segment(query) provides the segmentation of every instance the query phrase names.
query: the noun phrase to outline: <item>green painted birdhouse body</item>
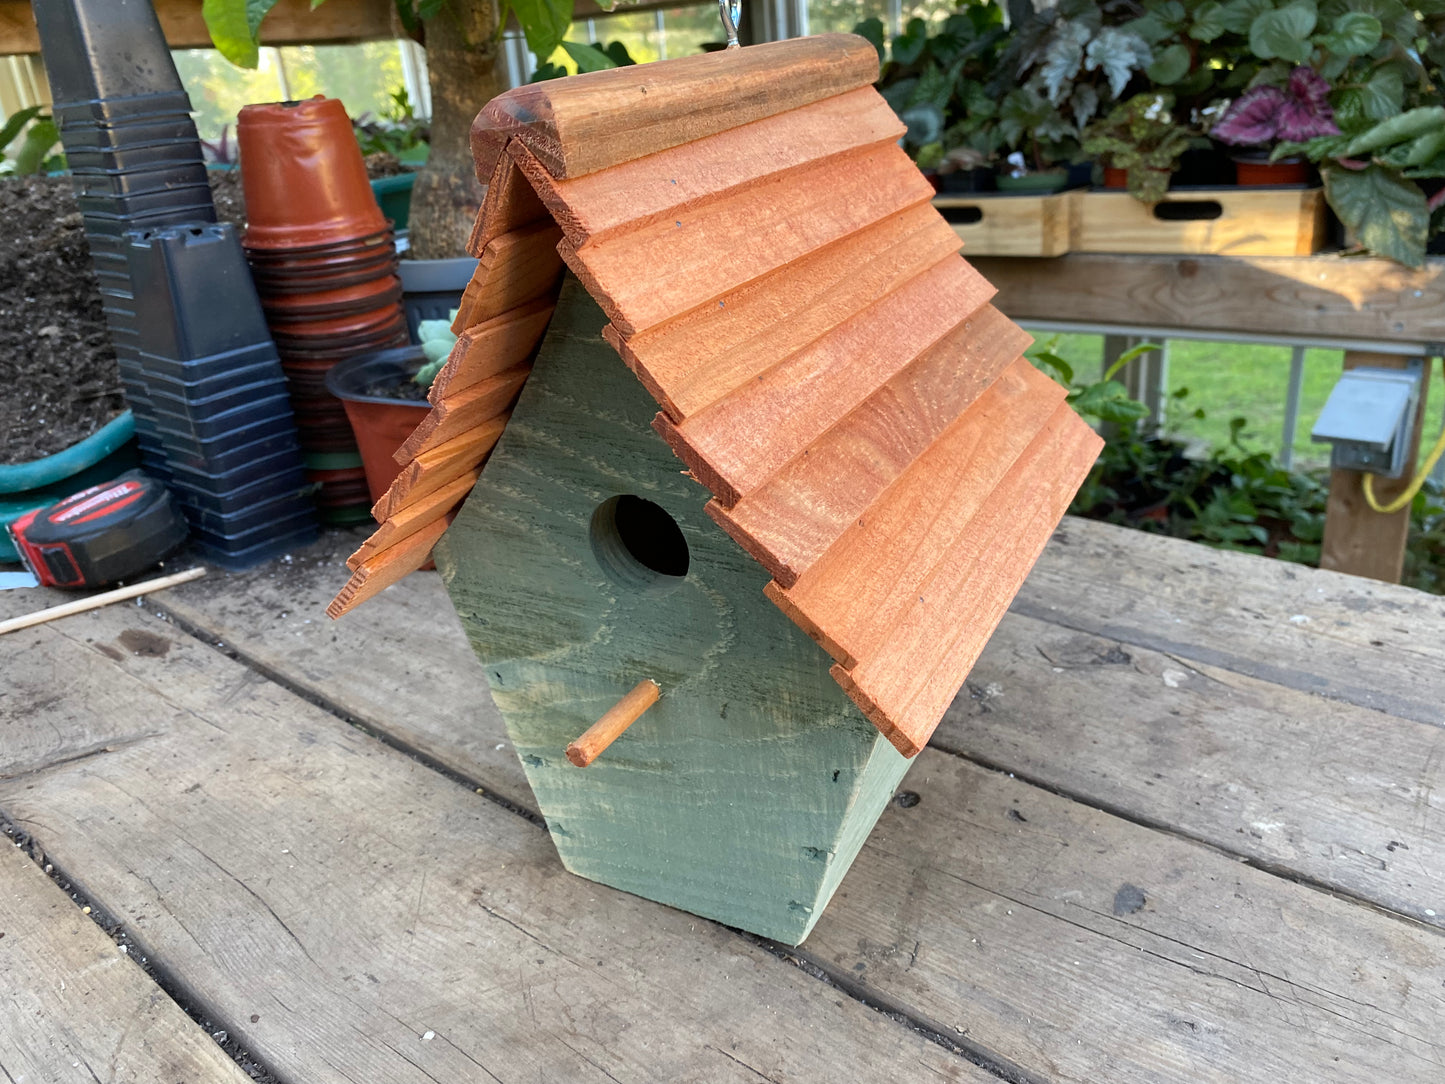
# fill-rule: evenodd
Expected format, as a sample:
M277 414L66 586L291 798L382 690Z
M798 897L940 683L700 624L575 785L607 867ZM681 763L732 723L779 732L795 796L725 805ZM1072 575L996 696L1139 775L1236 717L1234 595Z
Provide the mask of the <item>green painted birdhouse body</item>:
M910 764L873 726L829 675L829 656L763 596L768 574L703 513L703 493L650 425L657 406L600 335L607 318L575 280L568 279L535 365L507 428L470 496L436 549L436 558L566 868L579 875L791 944L807 936ZM659 682L663 697L589 767L577 768L563 755L566 747L644 677ZM686 548L686 575L655 571L635 555L678 572L682 553L669 526L633 516L640 502L617 503L619 497L643 498L674 520Z

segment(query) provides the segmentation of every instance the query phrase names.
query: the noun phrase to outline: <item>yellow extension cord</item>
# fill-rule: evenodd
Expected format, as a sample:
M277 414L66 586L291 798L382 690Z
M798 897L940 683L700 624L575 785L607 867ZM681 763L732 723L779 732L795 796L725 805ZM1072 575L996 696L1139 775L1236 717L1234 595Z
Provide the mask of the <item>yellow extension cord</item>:
M1366 502L1373 511L1383 514L1391 514L1399 511L1409 505L1438 461L1445 452L1445 425L1422 466L1406 490L1386 504L1380 504L1374 494L1373 481L1375 475L1366 472L1362 481L1362 487Z

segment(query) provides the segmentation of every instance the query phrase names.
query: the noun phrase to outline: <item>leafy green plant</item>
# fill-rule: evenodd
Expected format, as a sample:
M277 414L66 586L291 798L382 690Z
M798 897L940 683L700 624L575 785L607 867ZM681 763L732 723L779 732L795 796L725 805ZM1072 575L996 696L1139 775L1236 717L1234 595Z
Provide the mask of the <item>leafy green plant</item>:
M1123 365L1155 347L1148 343L1125 354L1097 381L1079 382L1070 366L1048 343L1030 355L1036 364L1069 389L1068 400L1080 415L1099 426L1106 440L1100 456L1070 508L1071 513L1159 534L1311 565L1318 565L1329 489L1327 470L1293 471L1281 467L1268 452L1249 450L1243 445L1249 423L1242 417L1231 418L1227 445L1201 451L1178 440L1150 435L1142 424L1149 411L1114 378ZM1445 492L1429 482L1414 499L1403 583L1445 595ZM1173 391L1166 413L1187 410L1188 389ZM1202 419L1202 409L1189 412Z
M52 156L50 152L59 141L59 131L53 119L43 114L43 106L32 106L18 111L9 117L0 129L0 173L27 175L43 173L64 167L63 155ZM7 156L9 150L18 141L19 145L12 158Z
M1177 124L1172 114L1174 102L1171 94L1156 91L1135 95L1086 128L1082 150L1107 165L1128 171L1128 186L1131 193L1144 202L1152 203L1162 199L1168 187L1171 174L1195 137L1189 130Z
M600 43L582 44L564 41L560 45L577 66L578 72L582 73L634 65L636 62L622 42L614 41L604 45ZM571 72L565 67L544 59L530 78L533 83L567 76Z
M391 94L391 105L380 115L363 114L353 119L353 128L363 154L384 153L391 154L405 165L418 166L425 164L429 150L429 126L415 117L412 103L406 88L400 88Z
M953 152L968 151L966 158L978 164L990 160L999 147L994 121L997 105L983 84L995 70L998 44L1004 39L1001 8L991 4L975 4L948 16L932 35L924 19L912 18L899 35L888 41L882 21L873 17L858 24L853 31L873 43L880 56L879 91L907 126L904 146L924 170L942 166Z

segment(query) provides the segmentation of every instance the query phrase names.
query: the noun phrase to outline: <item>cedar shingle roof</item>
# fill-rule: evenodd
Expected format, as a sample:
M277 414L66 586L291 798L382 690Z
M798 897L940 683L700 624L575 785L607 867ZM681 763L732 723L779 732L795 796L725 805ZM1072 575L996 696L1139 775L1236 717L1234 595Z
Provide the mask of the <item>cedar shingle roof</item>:
M927 741L1096 457L1101 441L1064 403L1064 391L1020 357L1030 339L988 303L995 290L957 254L958 238L929 203L933 190L896 143L904 128L873 88L878 63L871 45L849 35L829 35L598 73L514 89L488 104L473 127L473 152L489 191L468 248L482 261L458 315L459 343L430 393L434 411L398 453L403 473L373 511L384 525L349 562L355 574L327 611L336 617L425 562L500 433L551 314L564 261L611 320L602 333L661 406L653 426L712 495L706 511L773 576L767 596L833 656L833 677L899 750L910 757Z

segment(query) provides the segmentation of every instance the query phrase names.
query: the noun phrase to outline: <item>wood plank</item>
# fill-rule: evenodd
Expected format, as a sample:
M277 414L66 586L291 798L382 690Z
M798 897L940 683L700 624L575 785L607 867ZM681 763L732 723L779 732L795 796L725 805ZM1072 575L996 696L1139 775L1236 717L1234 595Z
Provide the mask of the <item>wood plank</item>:
M491 242L507 233L523 229L548 217L548 212L528 180L520 171L512 157L503 155L488 178L479 178L487 187L475 224L467 242L466 252L480 259Z
M366 536L358 529L325 531L315 545L293 552L291 562L234 573L214 571L202 583L182 585L149 603L181 626L196 629L205 643L222 643L250 668L405 748L446 765L518 806L531 807L531 792L488 690L486 676L470 648L437 573L417 571L338 622L325 619L325 608L349 574L344 560ZM420 696L426 700L425 710L401 711ZM346 681L336 681L337 667L345 660ZM104 710L105 719L121 719L120 710Z
M919 803L886 811L849 878L800 955L883 1007L902 1006L998 1066L1005 1078L1063 1084L1199 1084L1435 1081L1440 1073L1439 1012L1444 971L1439 934L1241 864L1206 847L1132 825L1001 775L928 751L905 783ZM1066 716L1051 721L1055 731L1069 726Z
M796 457L765 484L726 509L716 500L707 505L708 514L772 574L780 585L788 588L903 472L1031 342L1030 337L991 306L985 306L892 379L808 449L809 455Z
M610 324L603 333L667 413L676 421L705 407L857 313L861 308L957 252L957 239L926 205L917 205L840 240L720 297L717 306L705 306L624 340Z
M349 0L322 5L313 12L311 0L279 0L259 27L263 45L339 43L406 37L392 0ZM173 48L212 48L212 43L203 20L201 0L153 0L168 44ZM0 55L37 54L41 51L29 0L0 0Z
M923 586L946 555L977 527L971 522L1005 480L1012 467L1048 423L1065 396L1065 390L1021 357L884 491L788 589L770 582L765 593L843 666L851 668L883 648L891 630L918 601ZM845 475L840 488L850 488Z
M396 514L388 518L347 561L347 567L354 571L380 552L411 536L434 521L447 515L467 496L480 473L480 469L474 468L431 493L407 504Z
M864 712L906 757L914 755L925 745L1096 458L1103 441L1079 419L1067 403L1061 406L976 514L971 525L919 589L918 599L890 630L886 642L851 669L835 664L832 673ZM969 613L968 624L958 628L954 614ZM937 660L931 666L918 664L921 659Z
M472 126L471 141L479 177L489 176L507 138L517 136L557 180L577 177L695 141L724 130L776 115L874 83L878 76L878 57L862 40L853 35L827 34L590 73L563 81L535 83L513 89L489 102Z
M164 656L90 665L83 637L110 640L131 627L173 636L167 625L128 607L32 631L94 684L114 684L165 731L155 742L0 787L0 806L37 838L60 868L84 870L87 892L124 923L138 950L164 967L181 991L282 1078L326 1084L385 1080L399 1084L484 1079L740 1081L874 1079L989 1081L980 1069L728 930L565 874L541 828L396 752L187 637ZM78 686L66 697L79 708L86 691ZM47 708L38 704L32 718L43 727Z
M1437 726L1445 725L1437 675L1445 670L1445 598L1402 587L1245 554L1236 554L1092 521L1071 519L1030 575L1013 607L1014 611L1082 631ZM1080 581L1090 584L1086 599L1079 592Z
M393 456L403 467L426 451L436 449L508 411L530 372L530 364L524 363L444 397L422 421Z
M543 297L469 328L460 334L442 369L435 375L428 399L435 405L444 395L456 393L528 360L540 342L555 305L554 299Z
M425 526L389 546L366 557L353 571L351 576L326 609L327 615L333 619L339 618L424 565L430 560L432 548L451 522L451 515L446 515L431 521Z
M1263 1076L1284 1082L1434 1080L1436 1000L1419 996L1444 982L1434 933L1240 863L1212 850L1093 811L1015 780L930 751L923 754L906 784L920 802L888 810L801 956L870 1004L912 1015L1018 1079L1057 1081L1239 1081ZM999 721L1031 717L1041 742L1071 737L1078 688L1034 710L1011 683L985 701L994 712L1014 703L1018 712ZM1142 739L1152 757L1197 732L1206 743L1215 705L1207 704L1194 726L1160 710L1157 740ZM1305 764L1313 736L1307 712L1291 723L1294 745L1274 751L1272 762ZM334 653L331 685L346 686L356 659ZM446 691L419 680L419 694L437 710L450 710ZM1107 697L1093 693L1098 728L1117 728ZM1034 649L1035 630L1029 627L1016 638L1018 652L1053 668ZM384 703L396 725L419 709L395 696ZM360 772L365 794L342 794L348 809L371 794L371 773ZM1090 743L1081 735L1060 747L1059 760ZM1141 709L1158 709L1160 701L1140 683ZM1328 789L1311 784L1312 805L1329 803ZM1135 685L1122 692L1124 715L1134 712ZM1188 773L1191 747L1182 745L1174 763ZM436 577L413 577L397 591L410 591ZM1255 778L1268 789L1271 767L1262 762ZM1214 756L1230 757L1229 742L1213 740ZM470 859L467 868L489 868L485 852ZM428 796L408 787L419 807L433 808ZM231 694L230 686L211 681L215 697ZM427 622L421 607L412 619L420 630ZM1344 581L1344 577L1310 574L1319 581ZM1147 794L1146 777L1129 784Z
M1308 256L1325 242L1325 204L1323 190L1274 189L1231 187L1199 191L1170 191L1160 201L1146 205L1128 192L1089 191L1077 193L1073 207L1070 250L1076 252L1198 254L1237 256ZM1183 218L1172 217L1192 209L1216 212L1214 217Z
M1011 613L1004 618L937 731L931 744L1136 821L1209 844L1265 868L1445 929L1445 811L1445 731L1199 663Z
M873 87L861 88L598 172L569 180L556 180L519 139L510 141L508 150L572 245L578 248L627 230L638 229L740 187L759 183L772 175L902 137L905 127Z
M1381 259L1342 258L1337 256L1236 258L1074 254L1051 260L998 257L978 259L979 270L999 288L998 306L1014 318L1248 332L1270 335L1418 343L1445 343L1445 259L1431 258L1418 270Z
M679 211L663 221L575 249L564 240L560 253L623 335L630 336L706 303L837 240L932 197L933 190L899 146L889 143L772 176L764 181ZM757 244L757 237L768 237L768 245Z
M501 235L489 242L480 256L477 270L464 293L451 329L458 334L549 294L555 295L563 264L555 248L562 233L549 219Z
M1069 192L1041 196L988 194L969 196L946 195L935 197L933 204L950 224L970 258L980 255L1046 257L1059 256L1069 251L1073 215L1079 193Z
M20 848L7 841L0 844L0 991L7 1009L0 1017L0 1075L13 1082L100 1079L102 1071L108 1080L201 1080L223 1084L243 1084L250 1078L142 972Z
M727 506L754 490L990 299L993 288L960 258L951 257L920 274L713 405L674 425L662 414L655 425L693 472Z
M423 497L484 462L505 428L510 415L505 412L469 430L460 436L421 453L410 463L404 466L385 494L372 508L373 518L382 523L412 502Z
M1410 524L1410 506L1388 515L1375 512L1366 501L1363 489L1363 472L1332 469L1319 564L1322 568L1394 583L1401 579ZM1410 444L1404 460L1409 466L1404 476L1394 480L1375 479L1374 494L1378 502L1384 505L1404 492L1414 479L1433 365L1426 364ZM1346 370L1362 366L1392 369L1405 369L1408 359L1395 355L1346 350L1343 363Z

